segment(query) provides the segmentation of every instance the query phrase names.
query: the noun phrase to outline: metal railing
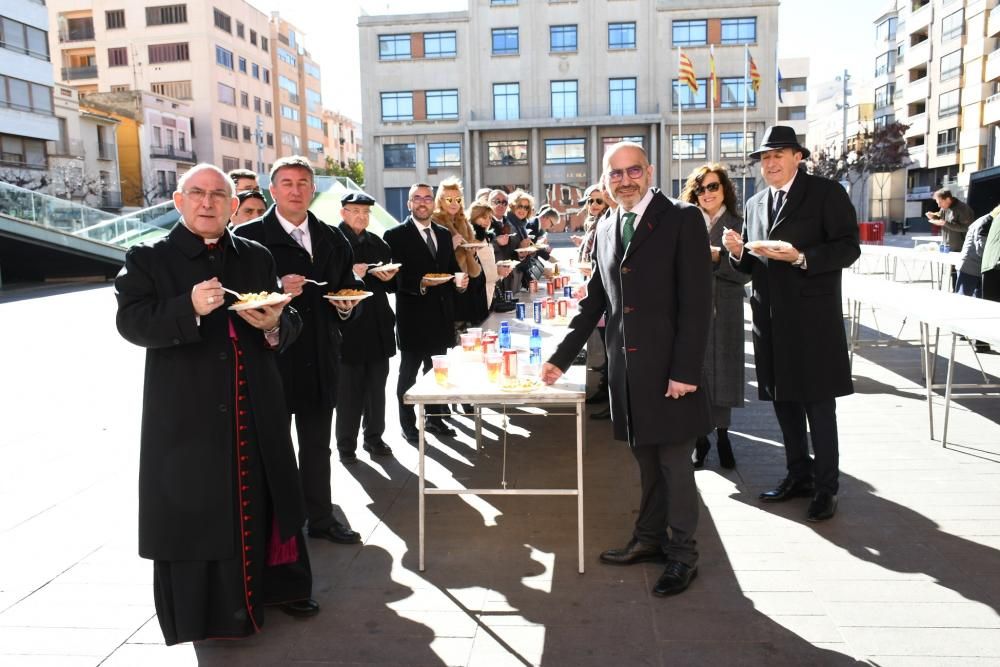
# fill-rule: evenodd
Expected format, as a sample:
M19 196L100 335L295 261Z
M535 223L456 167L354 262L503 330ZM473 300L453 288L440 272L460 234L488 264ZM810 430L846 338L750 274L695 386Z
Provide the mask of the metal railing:
M156 158L167 158L195 163L197 162L196 155L193 151L182 150L173 146L152 146L150 149L150 156Z
M98 143L98 158L104 160L114 160L117 155L116 145L107 143Z
M84 67L67 67L61 68L62 79L67 80L74 80L92 78L97 78L97 66L86 66Z

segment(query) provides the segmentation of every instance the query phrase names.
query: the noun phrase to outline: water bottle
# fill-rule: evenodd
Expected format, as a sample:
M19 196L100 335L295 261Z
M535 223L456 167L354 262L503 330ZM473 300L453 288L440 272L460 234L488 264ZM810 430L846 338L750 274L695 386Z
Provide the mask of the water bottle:
M530 351L529 364L533 367L540 367L542 362L542 340L539 328L532 328L529 340L529 347Z
M506 350L511 349L511 337L509 327L509 322L505 320L500 322L500 327L498 339L498 345L500 350Z

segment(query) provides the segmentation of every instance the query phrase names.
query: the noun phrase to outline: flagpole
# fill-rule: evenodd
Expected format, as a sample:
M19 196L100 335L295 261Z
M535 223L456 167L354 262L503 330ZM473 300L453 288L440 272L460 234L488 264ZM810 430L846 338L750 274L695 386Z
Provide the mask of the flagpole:
M744 89L743 94L744 98L743 109L743 130L742 143L744 147L743 154L743 158L741 204L741 208L745 207L746 199L747 201L746 192L747 155L746 147L748 102L749 94L749 47L745 43L744 72Z
M682 128L682 111L683 105L680 93L681 59L681 49L678 45L678 89L677 93L678 101L678 128L677 137L678 173L677 177L678 187L678 192L676 196L680 196L681 181L683 170L683 150L682 143L683 139Z
M779 106L781 97L780 92L781 79L780 78L780 71L778 55L777 40L775 43L775 78L776 82L775 113L775 125L779 125Z
M714 127L714 109L716 101L716 94L717 76L715 67L714 52L714 45L710 45L711 77L710 86L711 90L710 109L710 146L709 161L714 163L716 152L716 137Z

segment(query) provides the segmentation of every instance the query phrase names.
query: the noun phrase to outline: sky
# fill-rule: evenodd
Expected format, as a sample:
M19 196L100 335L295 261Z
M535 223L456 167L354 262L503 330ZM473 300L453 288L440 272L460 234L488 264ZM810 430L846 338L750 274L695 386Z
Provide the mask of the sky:
M361 118L361 93L357 17L363 11L369 14L416 13L463 10L468 7L468 0L335 0L331 2L281 2L277 0L249 0L267 14L276 9L286 19L304 31L306 48L323 69L323 101L326 108L339 111L360 122ZM779 10L779 58L810 56L810 78L817 83L831 79L846 68L856 80L870 79L874 69L874 20L888 2L884 0L838 0L834 2L818 2L814 0L783 0ZM526 2L545 0L520 0ZM580 0L586 2L605 0Z

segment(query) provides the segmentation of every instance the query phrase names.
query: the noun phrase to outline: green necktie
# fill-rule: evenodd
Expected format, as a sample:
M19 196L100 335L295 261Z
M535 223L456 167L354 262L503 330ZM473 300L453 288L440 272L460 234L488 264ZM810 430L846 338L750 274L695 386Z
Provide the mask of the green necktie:
M622 220L623 218L622 239L623 249L627 249L630 242L634 234L634 221L636 214L632 212L623 213Z

